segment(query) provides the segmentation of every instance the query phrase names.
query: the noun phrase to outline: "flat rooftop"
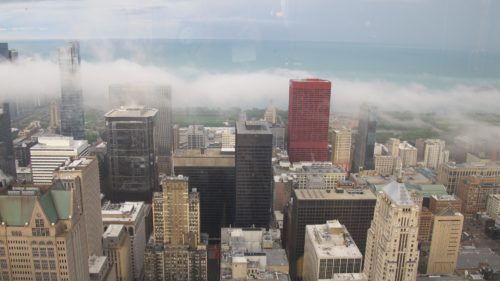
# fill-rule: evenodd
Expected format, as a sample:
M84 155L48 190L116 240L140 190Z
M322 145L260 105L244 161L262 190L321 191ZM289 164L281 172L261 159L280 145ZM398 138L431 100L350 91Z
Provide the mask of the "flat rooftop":
M145 208L146 204L143 202L128 202L128 201L120 203L112 203L108 201L103 204L101 209L103 222L105 223L112 222L131 222L136 221L141 209Z
M461 247L458 258L457 263L456 269L474 269L479 268L479 263L485 263L489 264L494 271L500 271L500 255L497 254L489 248Z
M153 108L135 107L121 107L112 110L105 114L106 119L107 118L117 118L122 117L127 118L131 118L144 117L142 118L152 117L156 115L158 111L158 110Z
M30 148L31 151L38 150L51 150L56 149L60 150L67 149L78 149L82 147L88 147L88 140L75 140L71 137L59 136L51 136L49 137L39 137L37 144Z
M235 167L235 160L234 149L232 152L224 151L215 147L214 149L179 149L175 150L173 157L173 163L174 167Z
M319 281L368 281L368 277L363 273L336 273L338 274L334 274L332 279L319 279Z
M311 241L318 259L338 259L336 258L362 259L362 255L346 228L336 220L329 221L325 224L317 225L306 225L306 231Z
M364 188L366 189L343 189L342 188L343 192L336 192L336 190L330 190L308 189L294 189L293 193L294 192L298 200L377 200L375 195L370 189Z
M103 238L114 237L119 237L120 234L124 226L120 224L110 224L107 229L103 234Z
M99 274L102 270L102 268L106 265L107 259L107 257L105 256L91 256L88 261L89 265L89 273L92 274Z
M272 133L269 128L266 121L239 121L237 122L236 123L236 130L237 134L267 134L271 135Z
M60 171L71 170L79 170L88 167L93 161L97 161L95 157L81 157L76 159L75 159L69 163L66 164L58 168Z

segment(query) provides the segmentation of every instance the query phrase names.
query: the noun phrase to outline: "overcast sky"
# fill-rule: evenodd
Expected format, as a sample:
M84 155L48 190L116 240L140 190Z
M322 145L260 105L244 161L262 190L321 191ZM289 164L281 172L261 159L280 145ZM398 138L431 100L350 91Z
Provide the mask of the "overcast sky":
M0 0L0 41L23 39L150 38L211 39L257 39L314 40L390 44L413 47L422 47L442 49L466 49L474 51L500 50L500 1L494 0L49 0L34 0L30 1Z

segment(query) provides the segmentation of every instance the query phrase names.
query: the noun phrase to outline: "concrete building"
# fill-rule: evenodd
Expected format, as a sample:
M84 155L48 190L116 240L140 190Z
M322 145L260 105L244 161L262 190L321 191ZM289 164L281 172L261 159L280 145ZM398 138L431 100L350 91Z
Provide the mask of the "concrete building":
M200 197L200 208L201 232L207 233L212 237L220 237L220 228L233 224L235 205L234 207L235 189L235 156L233 151L227 151L223 149L197 149L189 150L177 149L173 155L173 160L174 174L187 176L189 180L189 186L196 187Z
M416 280L419 256L417 237L420 207L411 197L404 183L394 181L385 186L383 190L378 192L377 197L377 202L372 223L367 236L364 272L368 277L370 281L392 280L395 281L407 281Z
M89 280L89 270L86 233L83 209L76 203L80 195L75 189L65 189L61 184L56 182L46 193L42 194L36 189L15 189L7 195L0 195L0 218L1 222L0 231L0 278L4 280L63 280L74 281Z
M416 166L417 162L417 149L406 141L403 141L403 142L399 144L399 158L401 159L401 163L403 167L403 168Z
M187 149L196 149L205 148L206 146L206 138L205 129L203 125L190 125L187 130Z
M224 281L237 280L235 281L250 280L267 280L286 281L290 280L288 275L289 269L288 261L285 250L282 249L280 243L280 231L273 229L268 230L261 228L221 228L221 235L220 270L220 280Z
M37 144L37 141L30 138L25 139L21 138L16 138L13 142L16 161L17 167L29 167L30 165L31 155L30 151L31 147Z
M451 275L454 273L456 266L459 252L462 230L464 219L463 215L458 212L454 211L453 207L448 207L434 214L433 224L432 237L428 259L427 268L427 274L432 275Z
M235 161L236 175L235 198L235 225L239 227L246 227L254 225L260 227L264 227L268 226L271 218L272 198L272 135L266 123L257 121L236 122L236 154Z
M74 140L73 137L55 136L49 137L38 137L38 143L30 148L31 160L31 166L33 177L33 183L36 185L46 185L52 183L53 173L56 169L73 158L87 155L89 146L87 140Z
M454 212L460 212L462 207L462 200L458 197L455 195L433 195L430 197L429 206L429 210L434 213L438 213L445 209L449 207L451 207Z
M349 231L355 243L360 249L364 249L366 244L367 231L370 226L370 224L375 206L376 198L372 191L368 189L352 189L322 190L294 189L292 196L292 200L285 211L283 240L290 262L290 274L292 279L295 280L302 278L304 247L306 225L323 223L328 220L339 220Z
M331 82L327 80L317 79L299 79L295 80L290 80L289 87L288 129L288 143L287 147L289 156L291 162L306 161L328 161L328 136L330 109L331 87Z
M84 219L86 230L88 251L89 255L102 255L103 251L101 239L103 232L103 221L100 209L100 184L99 177L98 162L95 157L83 157L79 158L75 158L70 162L66 163L54 171L54 178L62 183L67 188L75 188L81 191L82 207L85 213Z
M394 157L400 156L399 155L399 147L401 142L400 139L395 138L391 138L386 142L386 146L388 150L388 154L393 156Z
M59 64L61 80L61 96L60 119L61 133L62 135L72 137L76 140L80 140L85 139L85 137L83 98L80 65L81 60L80 55L80 44L76 41L68 42L63 47L59 48Z
M351 169L351 165L352 161L351 155L352 147L352 130L345 128L344 129L334 130L332 138L332 163L340 166L344 168L348 173Z
M108 201L103 204L101 209L104 228L106 231L108 226L112 224L123 225L126 229L130 239L130 251L132 259L132 273L134 277L134 280L141 280L144 272L143 271L144 261L143 260L147 241L146 228L146 217L148 217L151 211L151 206L142 202L134 202L112 203Z
M109 86L109 93L110 107L115 108L122 106L143 106L149 108L154 108L158 110L156 121L156 126L157 132L154 139L155 147L155 155L159 158L158 162L163 164L171 154L173 138L172 133L172 91L170 86L151 83L126 83L122 84L114 84Z
M115 268L116 280L119 281L133 281L132 266L132 260L130 250L130 240L125 227L122 225L112 225L114 224L108 226L102 237L104 251L108 259L109 266Z
M154 139L157 133L156 125L156 121L158 110L141 107L123 107L112 110L105 115L108 139L107 144L109 162L110 180L111 182L108 196L113 202L132 201L142 201L151 202L153 192L157 189L158 178Z
M53 131L58 132L60 129L61 120L60 113L60 107L59 103L55 100L54 100L50 102L49 109L49 126Z
M460 212L462 207L462 202L456 195L440 194L433 194L428 198L423 197L421 194L415 194L420 198L422 198L422 208L420 214L418 238L419 243L423 243L428 246L432 239L433 223L436 215L447 208L451 208L455 212ZM409 188L409 190L412 194L415 191Z
M500 219L500 194L491 194L488 196L487 203L487 213L492 219L496 220Z
M276 109L272 104L272 100L267 107L264 113L263 119L268 122L272 124L276 124L277 122L277 118L278 118Z
M375 169L375 170L379 175L386 176L392 175L394 173L394 169L395 159L392 155L374 155Z
M363 257L346 228L337 220L332 220L320 225L306 225L306 231L304 253L304 265L303 280L308 281L329 280L334 279L337 274L354 273L358 273L362 272L362 263Z
M456 192L457 196L462 200L462 214L467 218L471 218L479 212L487 212L487 202L490 194L500 194L500 176L468 176L460 179L458 185Z
M8 103L3 103L0 107L0 171L10 177L16 177L16 173L15 156L12 137L11 128L11 123L9 105Z
M448 194L454 194L462 178L466 176L477 176L492 177L496 176L500 177L500 166L499 162L481 163L477 162L473 163L469 163L457 164L453 162L450 162L439 165L437 177L438 182L446 186Z
M297 183L296 188L301 189L334 189L338 187L339 183L346 180L347 173L342 167L335 165L330 162L302 162L294 164L294 166L297 169L295 174L297 179Z
M353 162L353 171L358 172L361 170L374 170L374 153L375 139L377 119L377 108L366 104L362 104L360 108L358 127L357 136L356 134Z
M445 149L445 141L438 139L426 139L424 142L424 150L423 161L424 166L428 168L437 169L440 165L449 161L449 151Z
M89 267L90 281L113 281L117 280L116 271L113 264L110 264L108 261L109 258L105 256L90 256L89 259Z

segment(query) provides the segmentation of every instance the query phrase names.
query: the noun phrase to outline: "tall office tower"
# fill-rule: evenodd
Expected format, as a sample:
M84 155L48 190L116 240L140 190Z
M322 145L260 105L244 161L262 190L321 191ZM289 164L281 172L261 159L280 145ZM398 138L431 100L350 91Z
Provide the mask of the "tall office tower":
M177 280L198 281L207 280L207 251L205 245L200 244L200 232L199 195L194 188L193 192L189 192L188 182L188 178L181 176L176 177L163 177L161 183L163 190L162 192L155 192L153 200L153 219L154 233L149 242L146 248L145 259L155 264L148 264L145 268L145 275L151 280L173 281Z
M397 281L407 281L416 280L419 255L417 238L420 207L412 199L406 187L403 183L398 181L389 183L377 195L377 201L373 220L369 230L366 245L364 273L368 276L370 281L380 281L384 280Z
M359 117L358 130L355 141L353 165L353 171L358 172L361 170L374 170L374 149L376 137L377 112L377 108L366 104L362 104L360 108L360 113Z
M290 273L292 280L300 280L302 276L305 234L306 225L326 223L325 221L335 219L345 226L350 233L355 243L363 253L366 243L367 231L370 226L371 219L372 219L376 201L376 197L370 189L339 189L335 191L327 190L317 190L297 189L293 190L291 202L285 211L283 237L284 243L289 258L290 268Z
M453 162L443 163L438 169L437 178L438 182L446 186L448 194L455 194L457 188L462 179L467 176L473 176L494 177L500 177L500 162L480 163L469 163L457 164ZM459 195L460 198L465 201L463 197ZM461 212L465 215L465 212Z
M50 116L49 123L49 127L54 130L57 131L59 130L61 122L60 117L60 106L57 101L54 100L50 102L49 111L49 118Z
M417 162L417 149L406 141L403 141L399 146L399 158L401 159L401 163L403 167L411 167L416 166Z
M100 184L99 177L98 160L94 157L81 157L68 162L54 171L54 178L60 180L62 184L68 188L76 188L81 192L82 208L84 212L84 219L86 230L88 251L89 255L96 255L100 256L103 253L101 240L103 232L103 221L101 212Z
M220 237L220 228L233 224L235 188L235 157L234 152L225 152L220 149L207 149L185 150L179 149L174 152L173 157L174 174L187 176L189 182L189 186L196 187L200 195L200 206L201 228L201 233L208 233L210 237Z
M272 183L273 179L272 168L272 135L266 123L258 121L236 122L236 152L235 163L236 175L235 198L235 225L239 227L246 227L254 225L258 227L268 227L271 218L272 196Z
M15 156L12 137L11 130L11 124L9 107L9 103L4 103L0 108L0 171L8 176L12 177L16 177L16 173Z
M89 146L87 140L74 140L73 137L53 136L49 137L38 137L38 143L30 148L31 160L31 164L33 179L33 183L36 185L46 185L52 183L53 173L56 169L65 163L75 157L87 155Z
M0 63L4 61L9 61L13 62L17 60L18 58L18 51L14 49L9 49L8 47L8 43L0 43Z
M158 110L140 107L122 107L117 109L112 110L105 115L108 139L107 145L108 151L110 178L111 182L108 196L113 201L119 202L128 201L142 201L151 202L152 196L158 181L156 159L154 145L154 141L156 133L156 119Z
M401 142L399 139L395 138L391 138L386 142L386 146L390 155L394 157L400 156L399 155L399 146Z
M331 82L326 80L316 79L303 79L299 80L290 80L289 87L288 131L288 151L290 162L307 161L328 161L328 137L331 89Z
M122 224L126 229L130 238L130 249L132 260L132 272L135 280L140 280L143 273L144 260L143 260L147 241L146 230L146 218L150 212L151 207L143 202L126 202L114 204L108 201L103 204L101 208L103 224L105 229L112 224Z
M115 273L118 281L133 281L132 266L132 260L130 252L130 239L126 229L123 225L119 225L111 224L103 234L102 239L103 246L104 250L106 256L110 258L110 264L115 267Z
M352 133L350 129L342 128L344 129L335 130L333 131L332 144L332 161L333 163L342 167L348 172L350 171L352 161L351 157L352 143Z
M272 144L274 148L279 148L282 150L286 149L285 148L285 129L282 125L278 124L271 124L270 123L269 128L272 134Z
M264 120L272 124L276 124L277 122L277 112L275 107L273 105L271 100L270 102L264 113Z
M187 149L195 149L204 148L206 147L205 140L206 136L205 131L205 129L203 125L191 125L188 127L187 134Z
M338 274L345 273L358 273L362 272L362 261L363 257L353 240L345 226L341 225L338 220L326 221L326 224L314 225L307 225L306 228L304 252L304 266L303 281L335 280Z
M116 108L122 106L143 106L149 108L155 108L158 110L156 122L157 133L155 137L155 152L158 159L158 164L161 171L169 170L169 157L173 149L172 146L173 139L172 130L172 91L170 85L162 85L151 83L126 83L122 84L114 84L109 87L109 99L111 108Z
M0 273L0 279L5 280L65 280L72 281L89 280L89 273L86 235L85 231L84 212L81 206L69 202L76 202L79 195L74 189L65 190L57 181L45 194L39 194L38 189L15 189L7 195L0 195L0 216L2 223L0 230L0 262L1 266Z
M442 210L434 215L433 224L432 237L428 259L427 268L427 274L432 275L452 275L454 272L456 267L459 251L464 218L462 214L455 211L451 206Z
M445 146L445 141L438 139L428 139L424 141L424 154L423 156L424 166L428 168L437 169L439 165L448 162L449 158L449 151L444 150Z
M467 218L472 218L479 212L485 212L487 208L488 195L493 194L500 194L500 176L476 176L467 176L459 179L458 186L456 190L456 194L462 201L462 208L461 213Z
M61 134L65 136L70 136L77 140L85 139L83 97L80 68L80 45L78 41L68 42L67 44L59 49L59 62L61 81L61 106L60 111L61 125Z

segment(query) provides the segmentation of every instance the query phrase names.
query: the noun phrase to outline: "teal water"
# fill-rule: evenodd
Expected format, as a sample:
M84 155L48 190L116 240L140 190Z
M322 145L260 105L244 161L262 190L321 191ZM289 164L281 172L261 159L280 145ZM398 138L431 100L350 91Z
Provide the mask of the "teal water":
M81 55L84 60L91 61L126 59L142 64L154 65L172 70L179 69L189 69L202 72L219 73L249 72L272 69L285 69L305 71L319 77L335 77L347 79L370 80L381 80L396 83L419 83L429 87L444 87L459 84L474 84L480 86L500 87L500 53L488 53L476 51L437 50L362 44L323 42L259 41L219 40L174 40L164 39L142 40L117 40L104 41L92 40L81 41ZM18 49L21 56L37 56L54 59L58 48L64 41L49 40L45 41L16 41L8 42L10 47Z

